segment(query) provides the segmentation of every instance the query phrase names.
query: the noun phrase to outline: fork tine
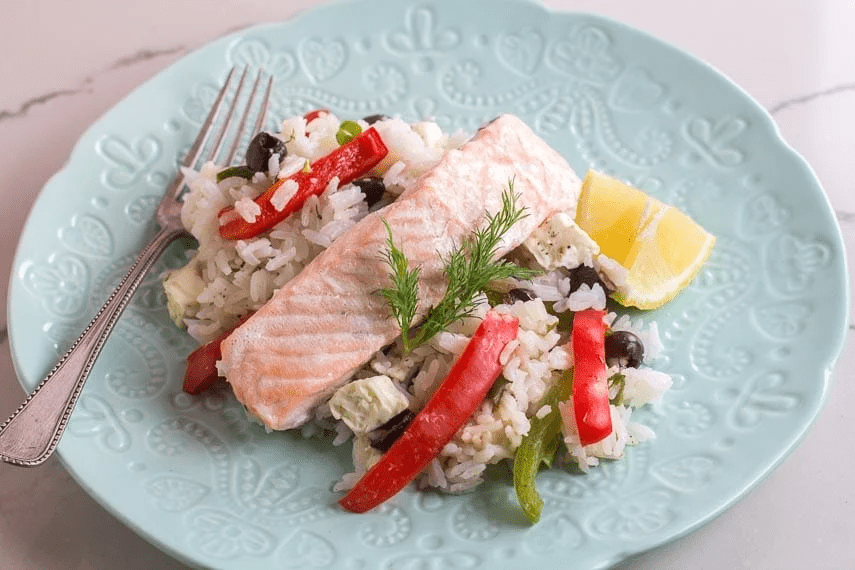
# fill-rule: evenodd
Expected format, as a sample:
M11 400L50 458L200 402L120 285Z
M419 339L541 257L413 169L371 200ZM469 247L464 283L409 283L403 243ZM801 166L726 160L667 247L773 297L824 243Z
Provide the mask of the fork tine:
M229 130L231 126L233 117L237 108L245 82L249 66L245 66L242 73L236 88L235 94L231 104L223 120L223 123L211 152L206 160L217 162L217 158L222 148Z
M234 66L229 72L226 79L217 96L191 147L187 153L178 173L166 190L159 206L157 216L160 223L164 223L162 210L170 210L171 204L180 200L187 179L182 172L184 168L194 168L208 140L214 124L218 117L226 95L230 88L236 70Z
M184 160L178 174L165 193L157 214L159 222L164 223L162 209L169 210L173 203L179 202L187 179L182 172L184 168L196 168L204 149L210 141L226 97L231 88L238 67L233 67L229 72L198 134ZM212 149L207 158L208 161L216 161L230 128L240 100L241 92L244 86L249 66L245 66L235 89L234 98L225 114ZM226 163L231 161L251 110L263 70L259 70L244 110L242 118ZM259 130L267 110L270 97L273 77L270 76L255 126L255 133Z
M273 76L269 76L267 85L256 121L253 131L257 133L263 128L269 104L273 82Z
M229 91L236 67L232 67L220 91L217 96L213 105L200 130L199 134L188 152L183 164L184 167L189 168L193 167L199 158L212 130L213 125L216 120L222 106L226 93Z
M260 81L264 70L260 69L257 74L241 117L237 127L235 136L234 136L228 152L222 163L226 165L230 164L236 153L241 140L241 136L243 132L252 109L253 104ZM251 134L257 132L256 128Z

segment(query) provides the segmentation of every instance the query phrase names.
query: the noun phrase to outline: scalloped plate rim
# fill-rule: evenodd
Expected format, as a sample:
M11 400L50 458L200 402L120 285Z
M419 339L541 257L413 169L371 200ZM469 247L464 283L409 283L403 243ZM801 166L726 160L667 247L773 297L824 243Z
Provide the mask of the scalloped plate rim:
M370 3L363 0L342 0L306 10L285 21L258 24L207 41L139 85L93 122L78 139L63 166L47 181L30 210L14 255L7 299L10 327L9 341L16 373L23 387L27 387L20 361L21 349L17 344L13 330L13 299L21 295L17 272L24 254L25 239L37 224L35 215L52 197L53 188L61 185L64 178L73 175L75 157L84 152L84 143L93 138L99 125L127 100L131 99L149 86L157 83L190 60L199 56L214 44L226 43L245 34L264 29L296 24L308 13L327 10L332 11L343 5ZM764 480L802 441L827 400L833 367L839 358L846 340L846 319L844 315L836 342L829 346L827 357L817 371L822 375L820 399L808 418L800 426L796 437L773 460L770 467L751 480L739 494L720 504L717 509L668 539L656 541L640 550L629 553L615 553L608 565L628 560L633 556L687 535L719 516ZM537 2L528 2L553 16L588 16L661 45L690 60L725 81L753 105L756 117L763 117L762 128L769 132L773 141L786 151L815 183L815 190L824 200L827 211L832 209L819 180L808 162L783 138L773 117L752 97L725 74L708 63L664 40L614 19L589 12L575 12L546 7ZM60 445L58 453L61 462L83 488L104 507L126 525L157 547L186 564L193 565L198 564L184 552L169 547L100 495L97 489L75 472L66 461ZM850 301L848 289L849 280L845 255L842 255L845 309L842 314L847 315ZM838 241L835 245L843 249L842 233L838 222L834 216L830 216ZM520 0L508 4L527 3L528 0Z

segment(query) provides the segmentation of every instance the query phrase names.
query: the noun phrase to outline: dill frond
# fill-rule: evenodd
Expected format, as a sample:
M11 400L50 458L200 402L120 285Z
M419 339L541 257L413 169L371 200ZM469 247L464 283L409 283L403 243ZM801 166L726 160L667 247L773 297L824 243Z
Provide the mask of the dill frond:
M411 270L404 254L394 245L390 227L386 225L389 236L384 256L391 269L393 288L380 291L389 303L392 313L402 330L403 345L406 352L425 342L458 320L472 315L477 305L477 296L486 290L491 282L512 277L519 279L530 279L537 272L519 266L507 260L497 258L497 252L503 236L516 223L527 215L524 207L517 206L518 196L513 189L513 180L509 180L508 189L502 193L502 208L494 215L486 215L486 224L464 240L462 244L453 250L444 261L444 271L448 285L443 298L429 310L422 325L411 335L412 320L415 316L418 294L418 269Z
M418 306L418 283L421 270L417 267L410 269L408 261L403 251L395 245L391 229L387 222L383 220L387 233L387 247L383 254L383 258L390 269L390 276L393 287L381 289L380 292L388 303L393 316L401 329L405 351L408 352L412 349L409 345L409 331Z

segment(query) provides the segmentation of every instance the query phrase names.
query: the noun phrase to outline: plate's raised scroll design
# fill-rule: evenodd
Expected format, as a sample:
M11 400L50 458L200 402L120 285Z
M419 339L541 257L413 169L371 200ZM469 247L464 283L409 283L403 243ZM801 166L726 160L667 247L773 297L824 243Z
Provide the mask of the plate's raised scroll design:
M102 181L106 187L117 190L121 190L130 187L136 183L147 173L149 169L160 157L162 150L162 142L153 135L147 135L137 138L130 143L116 136L107 135L97 143L96 149L108 166L103 172Z
M31 263L22 270L22 280L25 285L36 297L40 299L45 308L53 315L63 317L71 317L79 314L85 306L86 294L89 288L89 278L90 272L87 264L77 256L60 253L51 255L45 263L41 264Z
M545 48L545 37L539 30L527 28L518 32L506 34L498 39L496 43L496 53L499 60L510 69L524 76L530 76L536 71L542 60Z
M314 82L320 83L336 75L346 64L348 53L345 43L339 39L310 38L301 44L298 51L300 60L307 75Z
M60 239L71 250L82 255L101 257L109 256L113 250L113 238L106 223L89 213L74 217L71 224L60 229Z
M170 323L157 275L183 260L179 250L164 258L123 315L120 332L106 346L59 448L65 464L95 495L152 541L202 567L223 570L306 568L394 569L399 568L498 570L535 567L601 568L695 528L736 500L798 442L818 412L828 388L827 372L843 344L847 289L841 238L820 186L801 159L785 146L760 107L705 65L645 35L598 16L548 11L535 2L516 0L355 0L331 5L293 21L245 29L208 45L153 78L92 126L61 173L46 186L24 231L10 285L9 322L13 354L24 384L31 389L83 327L152 231L152 208L190 144L229 69L236 65L263 68L276 77L267 129L288 116L324 107L350 120L379 112L412 120L435 118L444 129L471 131L503 111L520 115L581 174L593 167L635 183L659 199L682 208L719 237L711 258L695 281L665 309L642 316L657 323L665 350L655 366L673 375L675 385L658 408L632 418L656 430L657 438L629 451L624 461L604 461L584 473L562 461L537 477L545 504L541 523L530 528L516 506L509 471L497 465L481 488L460 496L409 489L375 512L360 516L342 512L332 487L350 468L349 449L331 445L332 435L307 440L297 433L269 434L251 422L223 384L198 397L180 392L185 358L194 343Z
M715 121L702 117L695 117L684 123L684 135L686 139L702 157L718 167L734 167L740 165L745 159L744 152L736 146L737 140L748 127L748 123L744 119L736 117L728 117Z
M410 8L406 13L403 28L396 29L386 35L386 42L390 50L394 52L423 55L452 50L459 45L461 38L460 32L452 27L440 27L437 22L436 12L433 7L423 5Z
M354 89L349 90L346 95L318 87L304 86L286 87L273 96L272 111L282 118L303 114L318 108L330 108L347 116L380 112L398 103L409 91L409 84L407 76L396 64L383 63L365 68L362 73L361 90L355 93L367 92L367 95L353 95Z
M272 552L276 544L275 538L267 531L249 522L236 518L227 512L213 509L205 509L195 512L189 517L188 526L191 530L187 539L189 544L204 556L217 559L232 559L245 556L256 559L265 557Z
M606 84L615 79L623 69L623 65L613 49L613 42L607 31L601 27L588 26L570 32L567 38L559 40L552 45L549 52L548 60L552 66L561 73L569 74L582 80L596 84Z
M279 85L283 85L294 73L297 67L294 55L289 51L273 51L267 43L261 40L246 40L235 43L228 53L227 57L230 62L239 67L247 66L257 68L262 68L272 76Z

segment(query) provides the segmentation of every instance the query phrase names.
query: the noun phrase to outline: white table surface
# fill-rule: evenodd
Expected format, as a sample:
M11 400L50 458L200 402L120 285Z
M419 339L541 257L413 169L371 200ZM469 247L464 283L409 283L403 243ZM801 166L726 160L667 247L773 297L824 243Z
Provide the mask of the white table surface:
M0 209L0 289L5 297L15 245L30 207L49 175L61 168L78 136L94 121L140 83L209 40L251 24L284 19L321 2L317 0L147 0L143 2L113 2L102 0L1 0L3 30L0 39L0 193L10 206ZM546 5L560 9L599 12L654 34L704 59L736 81L772 113L785 139L812 164L829 196L843 230L850 270L855 266L855 168L855 3L851 0L721 0L703 3L680 0L543 0ZM851 439L855 419L855 320L850 312L848 340L834 374L829 401L801 446L765 481L730 510L695 533L621 566L620 570L717 569L855 569L855 455ZM184 567L133 533L91 499L54 458L42 467L27 470L0 463L0 568L16 570L178 570ZM24 394L15 379L5 327L6 307L0 304L0 415L4 418L15 409Z

